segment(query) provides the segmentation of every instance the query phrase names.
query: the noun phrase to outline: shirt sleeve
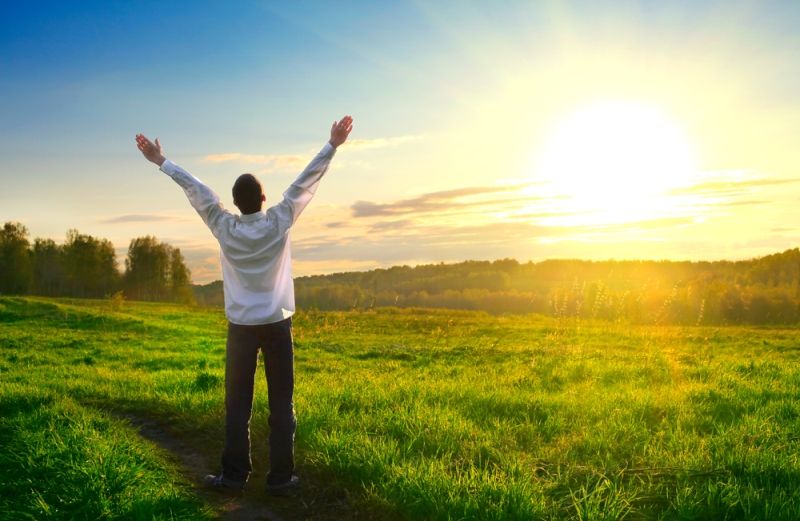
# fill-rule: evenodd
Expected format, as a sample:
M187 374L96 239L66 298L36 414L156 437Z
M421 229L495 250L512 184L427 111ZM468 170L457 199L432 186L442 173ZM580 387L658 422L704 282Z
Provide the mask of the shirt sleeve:
M283 201L268 209L267 213L277 220L280 229L284 234L296 222L299 216L313 197L321 179L327 170L336 150L330 143L327 143L283 194Z
M201 181L171 161L165 160L159 169L172 178L178 185L182 187L190 203L213 233L215 237L219 237L219 232L227 220L234 219L233 215L225 209L220 202L218 195Z

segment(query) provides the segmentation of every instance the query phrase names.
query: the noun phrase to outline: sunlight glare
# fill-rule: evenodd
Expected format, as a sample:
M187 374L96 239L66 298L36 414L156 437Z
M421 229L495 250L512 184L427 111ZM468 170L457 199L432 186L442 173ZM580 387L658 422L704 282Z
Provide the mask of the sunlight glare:
M668 191L689 184L696 178L696 165L694 152L682 129L657 107L625 101L608 101L589 105L574 111L558 123L534 158L534 176L546 184L553 195L566 196L569 209L576 213L570 224L575 224L579 221L593 223L628 222L670 214Z

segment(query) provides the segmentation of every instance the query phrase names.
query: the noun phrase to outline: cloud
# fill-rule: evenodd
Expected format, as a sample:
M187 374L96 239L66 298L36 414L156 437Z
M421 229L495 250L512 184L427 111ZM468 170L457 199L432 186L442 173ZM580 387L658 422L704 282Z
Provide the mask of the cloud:
M202 159L207 162L216 163L233 162L243 164L263 165L275 168L287 168L302 165L309 159L299 155L283 154L248 154L236 152L224 153L207 155Z
M329 260L363 262L369 260L376 266L389 264L489 258L497 258L522 255L521 249L527 248L543 237L561 237L572 229L567 227L541 226L531 223L492 222L470 225L448 226L414 224L407 221L394 221L381 233L356 233L344 236L332 234L293 241L293 255L296 260L318 262Z
M717 181L702 183L675 189L670 192L671 195L734 195L752 188L788 184L800 182L800 178L790 178L786 179L770 178L764 178L760 179L755 179L736 181Z
M302 166L308 161L308 157L295 154L251 154L239 152L225 152L227 153L210 154L203 157L204 161L212 163L222 163L231 162L240 164L263 165L275 168L284 168ZM409 135L384 138L347 140L346 146L350 149L362 150L382 148L394 146L423 138L418 135Z
M423 138L423 135L407 135L405 136L398 136L386 138L356 139L348 140L345 145L349 149L354 149L361 150L381 148L396 146Z
M737 201L730 201L715 203L715 206L728 206L726 207L735 206L752 206L756 205L769 204L770 201L760 200L741 200Z
M364 217L393 216L403 214L439 212L455 208L471 208L512 202L520 199L482 200L466 202L453 202L459 199L490 194L517 192L522 185L512 186L480 187L469 187L452 190L427 193L413 198L401 200L389 203L378 203L367 201L357 201L351 205L352 216L357 218ZM531 198L527 196L524 200L529 202Z
M102 224L110 224L131 223L146 222L185 221L185 218L167 215L151 214L126 214L120 216L99 220L98 222Z
M371 232L383 232L391 230L407 230L415 227L417 224L416 222L408 219L400 219L402 220L381 221L373 224L369 227Z
M251 165L259 168L256 174L266 174L273 170L296 169L304 167L313 155L313 151L306 155L290 154L252 154L241 152L228 152L205 155L203 161L216 164L225 163L232 163L242 165ZM346 142L347 149L356 151L376 149L396 146L422 138L421 134L384 138L362 139L353 139Z

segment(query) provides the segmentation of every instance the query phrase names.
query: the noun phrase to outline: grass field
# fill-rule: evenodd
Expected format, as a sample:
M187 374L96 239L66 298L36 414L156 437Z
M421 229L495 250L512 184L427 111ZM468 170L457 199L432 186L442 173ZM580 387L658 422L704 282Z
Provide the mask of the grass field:
M255 501L279 519L698 519L800 520L800 336L797 329L640 327L529 317L496 317L469 312L388 309L368 312L301 313L295 317L298 468L304 480L304 493L295 499L269 500L262 495L266 456L266 386L259 368L252 430L255 473L243 501ZM199 310L159 304L0 297L0 516L4 519L195 519L232 518L235 508L196 491L193 472L171 449L177 443L215 471L222 445L225 320L221 310ZM146 437L141 425L149 425L160 435Z

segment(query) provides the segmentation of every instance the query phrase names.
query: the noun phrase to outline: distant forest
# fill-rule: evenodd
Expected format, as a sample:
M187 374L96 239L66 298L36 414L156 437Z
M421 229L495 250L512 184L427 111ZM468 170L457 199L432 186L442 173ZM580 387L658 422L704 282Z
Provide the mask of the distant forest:
M728 324L800 324L800 252L797 248L751 260L702 262L552 260L522 263L511 259L411 266L295 278L295 292L300 309L332 310L367 309L378 307L428 307L479 310L494 314L516 314L537 313L565 319L599 319L641 324L719 325ZM180 250L149 236L132 239L121 271L111 241L70 230L61 245L50 239L31 239L24 225L7 221L0 230L0 294L16 294L171 301L217 306L223 305L222 282L192 287L189 271Z
M598 319L643 324L717 325L726 324L800 324L800 249L791 250L750 260L705 262L552 260L523 263L511 259L397 267L360 272L352 272L295 278L295 290L298 307L305 309L331 310L364 309L387 306L408 307L430 307L481 310L494 314L517 313L537 313L563 318ZM220 281L204 286L194 286L197 303L222 306L222 287Z
M109 240L69 230L64 244L57 244L51 239L36 238L31 242L26 226L16 222L6 222L0 230L0 294L29 294L34 295L91 298L113 297L118 300L126 298L138 300L169 301L192 303L193 299L190 274L180 250L149 236L133 239L129 245L124 272L119 271L114 247Z

